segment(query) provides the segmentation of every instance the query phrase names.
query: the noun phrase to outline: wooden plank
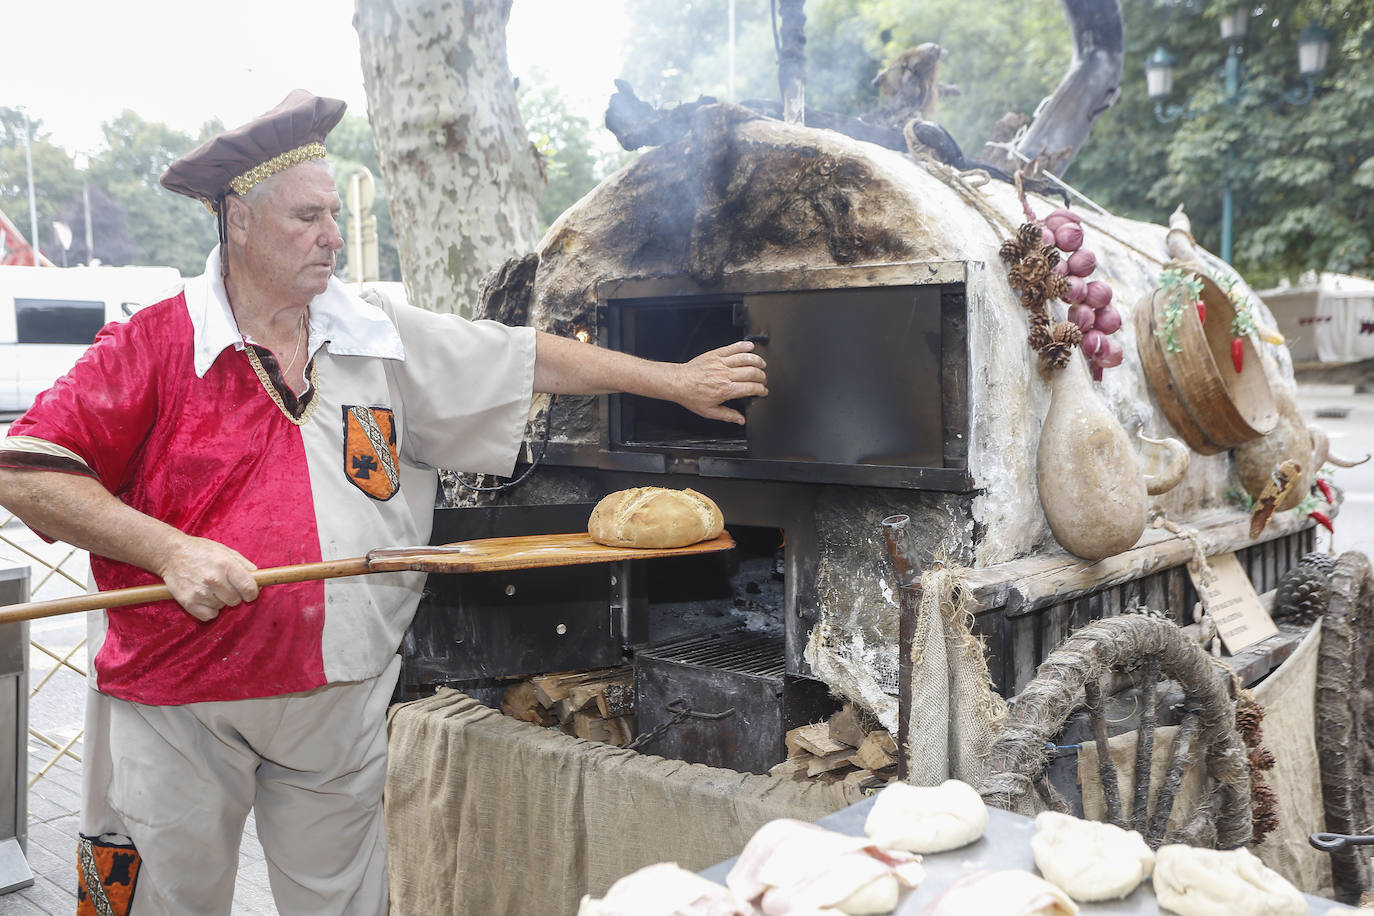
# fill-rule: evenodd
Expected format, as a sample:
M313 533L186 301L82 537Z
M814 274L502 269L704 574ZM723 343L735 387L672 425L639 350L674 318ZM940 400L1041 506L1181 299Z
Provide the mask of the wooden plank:
M568 699L574 687L589 683L616 680L628 676L631 669L625 666L615 668L597 669L585 671L559 672L541 675L530 678L535 694L543 705L550 708L557 702Z
M1067 600L1188 562L1193 553L1192 540L1158 528L1148 528L1136 546L1121 554L1091 563L1059 550L970 571L965 586L971 594L975 615L1005 606L1013 588L1022 594L1020 613L1029 613L1052 603ZM1249 547L1249 514L1227 509L1180 522L1197 529L1205 553L1210 556ZM1261 538L1261 543L1312 527L1310 520L1293 518L1291 513L1281 513L1272 520Z
M505 688L500 710L509 717L543 726L548 726L554 724L554 718L535 696L533 685L528 681L521 681Z
M853 703L846 702L842 708L829 719L828 724L829 735L833 740L853 748L857 748L862 744L867 733Z
M1036 616L1022 616L1013 618L1008 621L1011 631L1011 645L1014 675L1007 684L1003 695L1011 696L1021 691L1034 678L1040 658L1038 651L1039 631Z
M799 727L786 733L785 742L791 757L796 755L791 753L794 748L822 758L843 751L847 754L852 752L852 748L830 737L828 723L822 722Z
M1166 610L1170 618L1177 623L1186 625L1192 622L1192 609L1188 597L1189 580L1185 567L1178 567L1168 571L1166 592L1167 596Z
M805 778L809 761L814 758L810 755L805 754L794 757L790 757L769 769L769 776L784 777L796 777Z
M870 733L864 740L858 750L849 757L849 762L863 769L874 770L884 769L896 763L896 744L889 733L881 728Z
M815 777L850 765L850 758L854 750L844 746L842 750L823 756L814 756L809 759L807 765L807 777Z

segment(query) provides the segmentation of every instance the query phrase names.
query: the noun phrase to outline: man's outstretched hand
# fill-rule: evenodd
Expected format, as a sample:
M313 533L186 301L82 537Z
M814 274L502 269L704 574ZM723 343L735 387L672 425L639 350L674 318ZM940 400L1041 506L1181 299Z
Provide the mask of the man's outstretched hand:
M742 412L725 405L727 401L745 397L762 397L768 395L765 360L753 352L754 344L749 341L740 341L704 353L686 363L679 364L673 400L697 414L707 418L740 424L746 423Z

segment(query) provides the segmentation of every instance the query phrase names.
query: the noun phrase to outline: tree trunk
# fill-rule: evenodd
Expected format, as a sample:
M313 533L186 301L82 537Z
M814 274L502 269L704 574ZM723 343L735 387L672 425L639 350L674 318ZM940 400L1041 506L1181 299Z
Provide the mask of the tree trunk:
M1042 103L1033 122L1018 147L1020 153L1030 158L1041 157L1046 168L1058 176L1063 174L1088 136L1095 121L1118 97L1124 55L1122 15L1119 0L1063 0L1072 29L1075 48L1069 71L1051 96Z
M510 257L530 251L538 241L537 204L544 185L543 170L519 112L506 55L505 31L512 0L356 0L355 27L359 35L368 107L383 175L388 191L401 265L410 303L436 311L470 314L478 299L478 285L487 272Z

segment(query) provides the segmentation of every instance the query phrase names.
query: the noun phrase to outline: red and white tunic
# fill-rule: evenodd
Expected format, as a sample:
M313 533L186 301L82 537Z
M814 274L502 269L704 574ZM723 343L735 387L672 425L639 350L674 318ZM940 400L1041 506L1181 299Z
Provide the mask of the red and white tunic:
M216 252L203 276L188 281L184 292L103 329L82 360L13 425L0 446L0 466L88 474L128 505L186 532L231 546L261 568L361 556L374 547L428 544L436 493L436 467L500 474L513 470L528 412L534 375L534 331L401 306L373 307L334 281L310 306L308 354L314 359L319 385L302 396L317 402L305 425L295 426L274 402L250 363L224 290ZM98 689L117 698L154 705L273 696L379 675L394 655L418 603L424 574L398 573L266 587L252 603L224 609L213 622L198 622L172 601L105 611L107 630L94 664ZM91 555L92 572L101 590L153 583L156 577L136 567Z

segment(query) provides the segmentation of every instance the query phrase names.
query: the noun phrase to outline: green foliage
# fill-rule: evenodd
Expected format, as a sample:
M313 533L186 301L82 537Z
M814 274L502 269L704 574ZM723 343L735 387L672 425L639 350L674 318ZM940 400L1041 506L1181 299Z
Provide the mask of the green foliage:
M1309 270L1374 273L1374 205L1359 188L1374 187L1374 169L1368 152L1374 148L1374 2L1363 0L1323 3L1279 0L1251 17L1243 46L1243 88L1237 99L1228 101L1219 71L1227 54L1216 24L1220 3L1125 3L1127 56L1120 101L1101 121L1073 167L1072 180L1101 202L1124 214L1161 222L1179 201L1186 204L1198 242L1212 251L1220 250L1221 188L1229 183L1234 193L1234 263L1256 288ZM1307 106L1282 101L1283 91L1301 88L1296 53L1297 34L1311 21L1318 21L1336 33L1326 74L1317 81L1316 96ZM1143 61L1157 45L1166 45L1179 59L1172 102L1186 107L1183 119L1160 125L1146 96Z
M400 281L402 277L387 193L380 166L370 122L364 116L347 114L330 133L328 140L328 161L334 176L337 189L344 202L344 220L348 218L348 186L351 173L364 166L372 175L374 180L374 199L371 214L377 218L378 240L378 279L386 281ZM347 246L339 252L337 273L347 277ZM342 230L346 239L351 231L346 221Z
M1185 203L1200 245L1220 250L1221 188L1229 183L1234 193L1235 266L1257 287L1310 269L1374 274L1374 200L1366 191L1374 184L1374 0L1284 0L1255 6L1243 47L1244 92L1230 105L1220 73L1227 52L1219 36L1218 16L1233 5L1216 0L1123 0L1125 59L1118 100L1101 116L1066 177L1088 196L1121 215L1162 223L1179 202ZM936 116L972 157L1005 111L1033 112L1067 72L1072 52L1071 34L1060 3L938 0L807 0L807 105L854 116L877 105L870 79L900 51L923 41L937 41L948 50L939 79L960 86L962 96L944 101ZM727 0L627 0L631 39L623 74L642 98L660 104L727 95ZM737 0L736 98L778 98L776 59L768 1ZM1281 92L1299 87L1295 38L1309 21L1319 21L1336 34L1328 66L1310 105L1282 103ZM1187 105L1184 119L1161 125L1146 92L1143 61L1160 44L1178 56L1173 103Z
M81 190L81 178L70 157L64 150L52 143L39 118L31 116L30 128L33 134L32 155L38 228L37 246L58 265L62 263L61 249L53 240L52 223ZM35 241L27 238L30 232L30 216L26 153L26 140L23 114L18 110L0 107L0 207L31 244Z
M1171 268L1162 271L1159 277L1159 287L1165 298L1159 327L1155 334L1165 341L1165 348L1170 352L1180 352L1181 348L1177 341L1177 329L1186 308L1195 307L1203 290L1203 283L1196 276Z
M537 68L522 76L517 98L530 140L538 150L547 183L537 208L541 229L546 230L559 216L607 176L635 158L637 154L619 149L608 131L584 117L570 112L567 102L548 73Z
M85 175L76 169L73 155L51 143L39 120L35 118L33 151L36 199L43 252L55 263L63 264L63 255L50 236L53 219L65 220L72 228L74 238L66 263L88 263L92 255L104 264L150 264L175 266L184 276L201 273L207 255L217 242L216 220L201 203L163 189L157 180L171 162L225 128L217 120L205 123L196 138L127 110L103 125L106 148L91 156ZM386 197L369 125L365 117L347 116L329 136L330 158L343 195L349 173L359 164L367 166L378 180L374 212L378 216L380 279L401 279ZM29 218L23 118L19 111L0 107L0 207L27 235ZM94 253L85 251L83 181L89 185Z
M902 50L926 41L937 41L949 52L940 69L940 81L957 85L962 95L943 101L936 118L974 155L998 118L1008 111L1031 111L1055 86L1067 68L1072 50L1068 26L1057 3L981 3L975 13L960 0L809 0L806 4L807 106L854 116L878 106L872 78ZM624 73L640 97L660 105L692 100L699 95L728 98L728 0L692 0L670 5L657 0L627 0L626 9L632 23ZM779 99L773 31L768 1L736 0L735 98Z

